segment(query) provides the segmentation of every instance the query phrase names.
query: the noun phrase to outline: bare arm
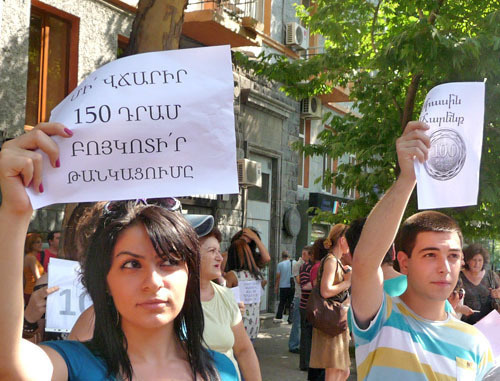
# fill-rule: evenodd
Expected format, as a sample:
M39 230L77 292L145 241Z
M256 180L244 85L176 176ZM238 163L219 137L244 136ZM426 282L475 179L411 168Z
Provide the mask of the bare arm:
M280 279L281 275L278 271L276 278L275 285L275 293L278 293L279 289Z
M324 262L323 274L321 280L320 289L322 298L329 298L334 296L346 290L350 287L351 283L351 272L345 273L343 281L336 284L334 284L335 274L337 266L337 261L331 258ZM338 266L341 266L340 262Z
M94 308L95 307L91 306L83 312L79 317L72 329L70 334L67 340L74 340L84 342L92 339L94 330L95 320L95 315Z
M32 256L33 255L30 255L26 256L26 262L35 278L35 280L38 280L39 279L41 275L37 265L36 266L37 262L36 257Z
M2 347L0 354L0 379L35 379L44 380L59 376L59 369L55 369L51 357L47 356L39 347L22 339L23 313L23 289L21 279L23 264L24 242L32 212L31 204L26 192L25 187L32 183L33 189L39 189L41 182L42 154L33 151L38 148L46 153L53 167L56 167L56 161L60 155L57 145L47 134L69 137L61 124L40 124L31 132L5 143L0 152L0 185L2 192L2 203L0 209L0 254L3 266L0 266L0 340Z
M258 359L253 346L246 332L242 321L241 321L232 328L235 340L235 343L233 347L234 354L239 366L244 379L250 381L261 381L262 379Z
M226 273L224 277L226 280L226 287L229 288L237 287L238 285L238 280L236 276L233 271L230 271Z
M401 169L401 173L398 179L372 210L365 224L353 257L352 284L352 307L358 325L362 328L366 328L379 309L383 299L383 275L380 265L385 254L394 240L405 209L416 182L413 163L415 157L421 162L426 161L430 144L429 138L423 132L428 128L425 124L420 122L409 122L404 132L397 142L398 161Z

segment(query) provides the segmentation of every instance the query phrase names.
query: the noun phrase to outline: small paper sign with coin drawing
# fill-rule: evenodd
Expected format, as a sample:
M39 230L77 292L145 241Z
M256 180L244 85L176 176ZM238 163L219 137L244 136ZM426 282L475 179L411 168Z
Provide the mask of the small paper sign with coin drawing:
M435 87L428 93L423 106L419 120L428 124L430 128L427 133L431 141L431 146L428 159L423 165L415 160L415 169L417 181L418 209L426 209L477 205L479 185L479 176L483 135L485 86L484 82L462 82L443 84Z

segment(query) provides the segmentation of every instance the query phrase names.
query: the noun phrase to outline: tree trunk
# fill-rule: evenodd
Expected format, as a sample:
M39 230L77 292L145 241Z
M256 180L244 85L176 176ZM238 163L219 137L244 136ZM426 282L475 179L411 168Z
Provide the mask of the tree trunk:
M138 4L138 10L132 28L129 45L127 51L127 55L148 52L166 50L178 49L184 16L184 11L189 0L140 0Z

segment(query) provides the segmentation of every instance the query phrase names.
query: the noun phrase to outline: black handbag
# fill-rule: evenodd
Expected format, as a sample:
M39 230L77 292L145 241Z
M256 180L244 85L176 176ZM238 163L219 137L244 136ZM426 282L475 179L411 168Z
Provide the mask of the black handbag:
M321 296L320 289L321 278L318 282L311 292L306 307L306 317L313 327L331 336L336 336L346 331L348 325L347 322L347 313L348 309L343 306L342 302L347 298L348 294L347 289L331 298L326 299ZM322 266L323 268L325 258L321 263L319 272L322 276ZM337 266L336 273L340 262L337 259Z

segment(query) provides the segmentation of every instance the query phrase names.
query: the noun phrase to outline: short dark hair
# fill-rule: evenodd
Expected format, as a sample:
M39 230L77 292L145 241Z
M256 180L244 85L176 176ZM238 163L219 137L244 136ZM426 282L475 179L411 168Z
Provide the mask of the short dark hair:
M466 269L470 269L467 262L472 259L475 255L480 254L483 258L483 268L481 269L484 269L486 264L488 264L490 260L490 256L488 251L480 244L478 243L471 243L467 248L463 250L464 255L465 267Z
M366 218L358 218L351 223L345 233L345 237L352 257L354 255L355 249L359 241L364 225L366 221Z
M134 201L118 201L107 204L97 204L95 208L100 208L100 212L89 213L94 216L99 215L98 219L91 219L98 224L88 242L82 268L82 282L92 299L95 310L95 324L93 337L86 345L105 360L109 375L116 376L122 372L124 379L132 380L133 371L126 349L127 345L126 337L117 318L117 311L112 297L107 291L107 275L111 267L113 249L119 237L127 228L137 225L143 225L158 256L166 260L181 261L185 262L188 270L188 280L185 295L185 300L179 315L174 318L174 333L185 349L194 379L199 373L204 381L218 378L209 353L202 345L204 322L200 294L199 271L199 247L198 238L192 227L180 213L174 212L155 204L145 204Z
M422 232L436 232L457 233L459 237L461 246L463 245L463 236L460 228L457 222L452 218L440 212L434 211L422 211L411 216L404 221L397 236L396 243L396 252L403 251L410 258L415 245L417 235Z
M47 242L52 241L54 239L54 235L57 233L60 233L60 231L50 231L47 235Z
M312 246L312 255L314 260L317 261L321 261L327 254L328 256L328 249L325 248L324 243L325 239L320 238L315 241L314 242Z
M289 258L290 258L290 257L289 253L285 250L283 250L281 254L282 259Z

